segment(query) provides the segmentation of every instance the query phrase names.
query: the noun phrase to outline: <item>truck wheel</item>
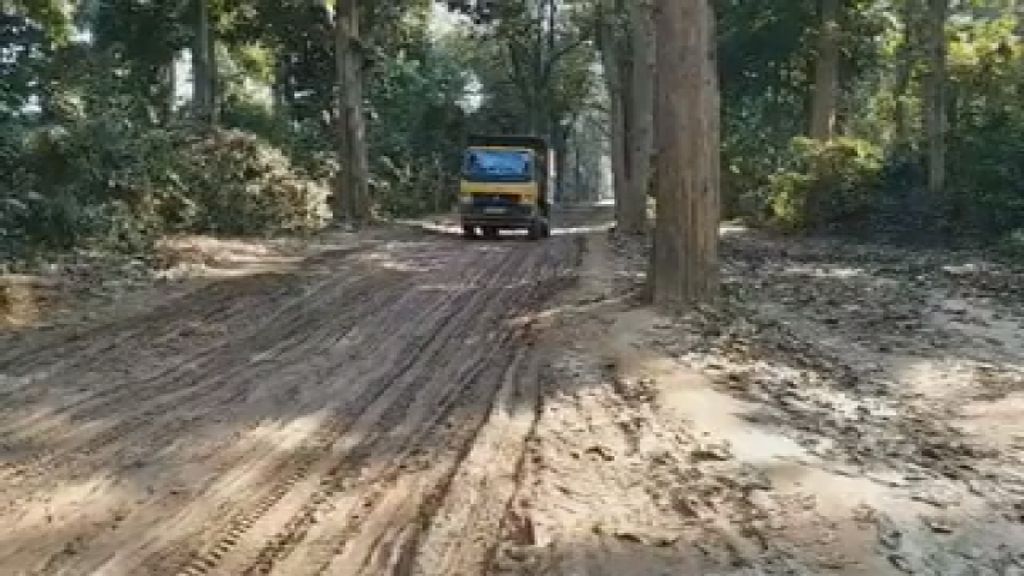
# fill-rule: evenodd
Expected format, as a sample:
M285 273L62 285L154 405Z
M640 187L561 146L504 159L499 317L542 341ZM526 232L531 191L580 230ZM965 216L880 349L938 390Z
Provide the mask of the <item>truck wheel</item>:
M463 229L463 237L467 239L476 239L477 237L476 230L474 226L464 225L462 229Z
M543 221L540 219L536 219L532 221L528 230L528 239L532 241L538 240L542 238L544 233Z
M497 227L491 226L483 227L483 234L484 238L490 240L496 240L499 236L499 231Z

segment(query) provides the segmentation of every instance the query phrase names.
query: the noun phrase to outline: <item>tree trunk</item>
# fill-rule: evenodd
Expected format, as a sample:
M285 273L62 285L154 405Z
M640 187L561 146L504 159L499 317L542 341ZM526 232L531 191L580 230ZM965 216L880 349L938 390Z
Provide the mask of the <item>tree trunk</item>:
M214 126L218 125L220 121L221 101L222 94L220 72L217 54L217 45L215 31L211 28L207 36L208 40L209 68L209 112L210 124Z
M928 21L928 71L925 84L925 120L928 150L928 188L931 196L930 203L936 202L945 189L946 178L946 86L947 77L945 28L948 12L948 0L929 0Z
M555 159L554 190L554 202L561 202L565 198L568 161L568 142L569 130L565 127L555 122L554 135L552 146L556 155Z
M821 27L818 43L817 60L815 70L815 83L810 130L810 136L815 140L826 141L833 139L835 131L839 76L839 22L840 0L821 0Z
M279 55L274 65L274 79L271 87L272 93L272 102L275 115L279 117L284 117L289 114L289 109L287 96L289 77L288 67L286 61L287 56Z
M582 154L582 148L583 144L581 131L578 126L573 136L574 162L574 175L573 198L576 202L582 202L586 200L590 200L589 196L585 197L586 193L583 177Z
M195 8L196 22L195 36L192 49L193 87L193 104L195 117L200 123L211 124L215 121L214 70L214 56L212 48L213 44L208 0L196 0Z
M720 108L716 56L715 20L710 0L657 0L657 69L656 138L657 142L656 185L658 205L651 274L653 299L657 305L672 309L714 300L718 290L718 248L720 161Z
M166 87L164 116L163 120L166 125L173 121L177 106L177 82L178 80L176 66L176 59L173 55L170 60L166 65L164 72Z
M647 231L647 198L650 184L651 158L654 140L654 118L653 114L654 100L654 27L651 0L631 0L629 8L630 27L631 63L630 69L631 77L629 111L627 160L629 168L628 190L624 197L620 228L624 233L641 234Z
M610 102L609 121L611 126L610 133L610 156L613 179L612 183L615 202L616 223L621 226L623 200L628 188L627 161L627 142L624 97L624 80L621 76L622 68L621 62L624 56L621 52L621 45L613 17L612 3L606 0L600 26L600 50L605 82Z
M365 137L365 119L363 111L363 49L360 38L360 0L339 0L337 5L336 40L336 55L339 85L338 89L337 150L339 173L336 178L332 203L336 218L358 223L365 222L370 216L368 159Z
M914 63L913 35L916 4L916 0L904 0L902 19L903 19L903 46L900 52L900 57L897 67L894 95L895 100L894 119L895 126L894 134L897 147L906 150L910 144L910 121L907 101Z

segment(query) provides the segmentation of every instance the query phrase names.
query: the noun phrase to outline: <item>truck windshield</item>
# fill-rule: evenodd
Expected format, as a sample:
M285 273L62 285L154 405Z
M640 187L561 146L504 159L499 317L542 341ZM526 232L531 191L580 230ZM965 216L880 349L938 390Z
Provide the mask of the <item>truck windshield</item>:
M466 152L463 174L467 180L481 182L527 182L532 181L532 164L529 152L517 150L489 150L477 149Z

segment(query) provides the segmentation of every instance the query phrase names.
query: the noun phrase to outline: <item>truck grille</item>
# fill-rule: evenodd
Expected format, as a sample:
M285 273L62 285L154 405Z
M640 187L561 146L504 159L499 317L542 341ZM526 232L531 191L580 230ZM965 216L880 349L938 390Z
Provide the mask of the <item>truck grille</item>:
M484 195L474 195L474 205L487 206L517 204L520 202L520 196L516 194L488 194Z

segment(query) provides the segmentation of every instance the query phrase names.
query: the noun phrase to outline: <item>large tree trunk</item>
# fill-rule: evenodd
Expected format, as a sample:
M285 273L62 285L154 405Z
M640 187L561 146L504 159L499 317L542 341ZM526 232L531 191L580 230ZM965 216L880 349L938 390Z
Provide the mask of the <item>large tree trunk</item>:
M196 0L195 6L196 26L192 50L193 88L193 100L194 114L197 120L203 123L212 124L216 121L215 102L215 54L213 48L213 39L208 0Z
M821 0L821 28L817 46L818 50L815 71L815 82L810 129L810 136L816 140L827 141L833 138L835 131L839 78L839 20L840 0Z
M624 199L628 189L626 110L624 99L625 88L622 76L622 61L624 57L621 44L613 17L612 2L605 0L600 29L600 50L605 81L610 103L609 118L610 126L610 156L613 179L612 183L615 202L616 221L618 226L622 225L622 210Z
M647 231L647 198L650 184L651 158L654 140L654 119L653 112L654 102L655 46L653 16L650 0L630 0L629 10L630 30L631 64L630 69L631 79L630 86L627 159L628 165L628 192L624 194L620 228L625 233L641 234Z
M656 166L657 216L651 275L653 297L656 304L669 309L715 300L718 289L718 246L720 163L720 108L716 56L715 20L710 0L657 0L656 30L657 34L656 135L658 153Z
M360 0L339 0L337 6L336 39L336 53L338 76L337 154L339 165L339 173L336 178L332 204L336 218L358 223L368 220L370 215L369 188L369 171L365 135L365 120L363 108L363 71L364 59L363 48L360 38Z
M928 21L928 70L925 86L925 120L928 150L928 188L931 195L931 203L936 202L945 189L946 177L946 89L947 76L945 27L948 13L948 0L929 0Z

